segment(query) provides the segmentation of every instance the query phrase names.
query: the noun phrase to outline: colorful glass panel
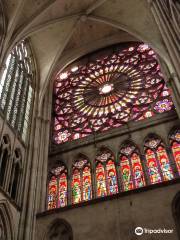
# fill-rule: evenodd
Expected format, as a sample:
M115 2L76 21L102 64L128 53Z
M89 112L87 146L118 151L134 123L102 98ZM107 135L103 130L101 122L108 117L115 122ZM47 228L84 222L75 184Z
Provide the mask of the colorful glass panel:
M133 153L131 157L132 170L134 179L135 187L137 188L145 186L145 182L144 175L140 159L139 155L137 153Z
M109 160L106 165L107 181L108 195L110 195L118 193L118 189L117 180L116 170L114 162L111 160Z
M138 121L166 111L170 111L173 107L173 103L171 98L168 93L168 89L165 84L155 53L147 44L139 43L132 43L128 48L126 43L126 45L113 49L112 53L106 54L100 54L99 59L97 56L87 63L79 65L68 66L63 73L58 73L55 80L54 89L55 102L54 107L54 128L53 137L56 144L60 144L69 141L74 140L88 136L96 132L103 132L113 128L119 127L131 120Z
M163 146L159 146L157 149L157 155L160 165L163 176L163 179L166 181L170 180L174 178L171 167L169 161L166 150L165 149Z
M59 177L59 190L58 203L58 207L65 207L67 204L67 175L64 173L62 173Z
M146 152L146 158L148 170L151 183L154 184L160 182L161 182L161 177L159 171L157 162L155 154L151 149L147 149Z
M113 155L108 149L104 149L102 150L97 154L96 159L97 160L101 162L105 162L110 159L114 159Z
M51 209L53 209L57 207L57 189L58 187L57 182L57 178L53 176L49 182L48 191L48 210Z
M180 142L174 141L173 140L172 146L171 146L174 158L178 171L178 172L180 176Z
M83 194L83 201L86 201L91 200L92 196L92 190L91 177L91 173L90 168L86 166L83 170L82 178Z
M168 99L164 99L162 100L157 102L154 108L157 112L162 113L163 112L170 111L172 109L173 105L172 101Z
M123 192L124 191L128 191L133 189L133 184L131 170L128 158L124 156L123 155L120 159L120 168L122 179Z
M97 190L97 197L103 197L107 195L106 180L104 166L100 163L98 163L96 167L96 178L97 184L96 182Z
M72 202L73 204L80 203L82 198L81 197L81 182L80 171L76 169L73 171L72 184Z

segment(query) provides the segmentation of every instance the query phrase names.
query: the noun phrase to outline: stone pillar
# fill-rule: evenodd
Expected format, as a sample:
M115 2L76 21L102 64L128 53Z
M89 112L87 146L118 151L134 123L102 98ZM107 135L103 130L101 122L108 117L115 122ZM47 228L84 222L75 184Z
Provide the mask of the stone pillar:
M37 111L37 104L34 104L32 122L29 143L26 149L26 152L24 168L24 177L23 175L24 186L22 204L22 210L19 227L18 238L19 239L33 240L32 234L32 230L34 225L35 211L36 196L37 182L38 167L39 153L39 144L41 140L40 138L41 134L41 128L42 126L41 119L36 117ZM37 103L38 99L38 94L35 94L34 103Z
M172 89L175 90L176 99L180 96L180 50L180 43L179 45L180 39L180 34L179 30L180 30L179 26L180 22L180 5L177 0L148 0L150 7L152 13L156 22L160 32L169 57L169 64L167 64L171 76L172 82Z

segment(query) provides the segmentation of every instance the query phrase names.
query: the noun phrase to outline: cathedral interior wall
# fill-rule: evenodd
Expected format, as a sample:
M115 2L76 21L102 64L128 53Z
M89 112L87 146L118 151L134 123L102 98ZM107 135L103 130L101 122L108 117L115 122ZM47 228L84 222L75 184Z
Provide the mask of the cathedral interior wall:
M137 237L134 233L135 227L140 227L150 229L155 229L164 228L173 230L173 234L164 234L162 239L173 240L177 239L177 235L174 220L172 214L172 202L175 195L180 187L180 183L177 184L160 187L148 191L136 193L129 193L119 197L114 197L114 199L108 200L100 200L95 203L85 205L87 206L74 207L67 209L59 209L37 215L36 240L44 240L51 223L55 219L64 219L71 225L73 232L74 240L85 240L83 239L92 240L105 240L103 239L112 240L119 240L124 239L128 240L137 239ZM141 235L141 239L160 239L155 235L151 236L150 234L143 234L143 238Z

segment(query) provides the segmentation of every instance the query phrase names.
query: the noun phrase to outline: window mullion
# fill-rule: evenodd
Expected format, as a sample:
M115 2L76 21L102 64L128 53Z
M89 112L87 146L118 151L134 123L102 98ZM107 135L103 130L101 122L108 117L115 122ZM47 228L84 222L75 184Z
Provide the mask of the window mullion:
M7 119L10 123L12 126L12 123L14 115L15 106L17 95L18 88L20 75L20 70L19 65L17 65L16 70L14 81L12 87L10 94L10 96L7 108Z
M30 85L29 81L26 81L27 85L25 91L24 97L22 105L22 111L23 115L22 113L21 118L19 121L18 130L19 131L21 135L23 140L25 141L27 132L28 125L29 123L30 115L32 104L32 87ZM23 105L24 103L24 107Z
M27 80L25 76L25 74L23 71L22 82L22 83L20 91L19 97L21 101L18 106L18 112L19 112L18 116L16 120L16 124L15 125L17 129L19 134L21 135L21 130L23 123L26 107L27 102L28 88L29 85Z
M16 73L17 63L16 58L17 57L13 56L12 57L9 64L6 77L5 79L5 83L3 87L1 99L1 104L0 102L1 108L4 112L6 112L9 101L9 100L11 93L14 81L15 73Z

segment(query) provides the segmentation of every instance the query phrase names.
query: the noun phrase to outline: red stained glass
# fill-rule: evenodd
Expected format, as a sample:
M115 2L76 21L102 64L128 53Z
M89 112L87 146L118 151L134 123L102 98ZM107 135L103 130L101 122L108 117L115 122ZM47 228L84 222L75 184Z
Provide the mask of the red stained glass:
M172 151L176 165L179 175L180 175L180 130L178 129L174 131L173 134L170 135L170 142Z
M139 188L145 186L145 180L142 166L139 154L138 152L139 152L135 145L132 143L128 143L123 145L120 150L120 172L122 180L122 185L123 191L127 191L131 190L135 188Z
M62 173L59 177L59 190L58 203L58 207L65 207L67 204L67 175L64 173Z
M118 190L117 179L115 165L113 161L111 160L110 159L107 163L106 167L107 175L107 182L108 194L110 195L118 193Z
M48 210L53 209L57 207L57 191L58 187L57 182L57 178L53 176L49 182L48 191Z
M73 170L72 187L72 191L73 203L79 203L82 201L87 201L92 199L92 188L91 175L91 171L90 164L86 157L87 156L81 155L77 158L79 159L73 164Z
M92 191L91 176L91 171L89 167L87 165L83 170L82 178L83 192L83 201L87 201L92 199Z
M50 182L49 180L48 195L48 209L60 207L65 207L67 204L67 171L65 167L66 166L61 165L57 167L52 169L51 171L51 175L53 175L51 178Z
M120 159L120 168L122 179L123 191L128 191L133 189L132 175L131 172L129 161L127 157L123 156Z
M175 161L178 171L178 172L180 176L180 142L178 142L174 141L172 144L172 146L171 146L173 154Z
M110 195L118 193L118 189L117 178L116 170L114 160L114 156L110 150L106 148L102 148L98 153L95 160L97 164L96 170L97 190L97 195L98 197L102 197L108 195Z
M55 104L54 105L54 129L53 136L56 144L60 144L65 142L82 138L90 135L95 132L103 132L113 128L119 127L131 120L137 121L151 117L158 113L169 111L173 108L173 104L167 88L164 81L154 52L147 44L139 43L133 43L128 47L121 46L112 51L113 52L104 56L102 53L100 58L94 58L85 65L75 65L67 67L63 73L58 73L55 80L54 89Z
M107 195L106 181L105 172L104 166L100 163L98 163L96 167L96 178L97 184L96 182L97 188L97 197L103 197Z
M162 181L161 178L159 171L157 162L155 154L151 149L147 149L146 154L147 165L150 179L151 183L154 184Z
M165 150L163 146L159 146L157 149L157 155L160 165L161 170L163 175L163 179L166 181L170 180L174 178L171 167L169 161L166 150Z
M80 171L76 169L73 171L72 182L72 202L73 204L80 203L82 199L81 194L81 182Z
M144 175L140 159L139 155L137 153L133 153L131 157L132 168L133 176L136 189L137 188L145 186L145 182Z

